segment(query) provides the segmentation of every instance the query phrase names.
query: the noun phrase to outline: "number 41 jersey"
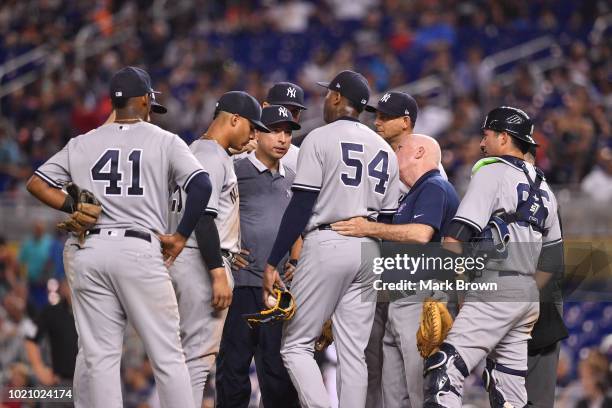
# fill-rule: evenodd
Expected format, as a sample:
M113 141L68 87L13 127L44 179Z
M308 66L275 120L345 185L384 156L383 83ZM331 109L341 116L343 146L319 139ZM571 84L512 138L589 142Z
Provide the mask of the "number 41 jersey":
M101 202L103 210L97 225L103 228L138 228L163 232L167 230L169 186L175 183L186 188L195 175L205 171L184 142L178 136L147 122L138 122L134 124L125 124L113 123L104 125L85 134L71 139L65 147L34 172L53 187L60 188L67 182L72 181L82 188L92 191Z
M400 186L396 156L387 143L378 135L366 126L349 118L343 118L314 130L307 136L301 146L298 158L297 172L292 189L320 192L306 230L309 231L320 225L348 219L355 216L376 217L379 213L394 214L397 208L400 194Z

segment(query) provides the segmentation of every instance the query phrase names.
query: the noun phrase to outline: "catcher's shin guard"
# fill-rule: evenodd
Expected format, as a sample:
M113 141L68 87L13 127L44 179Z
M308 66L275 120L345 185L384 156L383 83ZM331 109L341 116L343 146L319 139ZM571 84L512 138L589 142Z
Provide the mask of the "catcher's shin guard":
M498 371L503 373L522 377L526 377L527 371L516 370L512 369L495 362L490 359L486 359L486 367L483 372L482 377L486 391L489 393L489 399L491 408L518 408L506 401L506 399L501 389L497 386L497 382L494 371ZM526 408L529 405L525 405Z
M440 402L439 397L452 392L461 399L461 393L452 385L449 377L447 371L451 364L457 369L465 379L469 374L466 364L460 355L452 345L448 343L441 343L439 351L427 358L424 363L424 408L434 408L445 407Z

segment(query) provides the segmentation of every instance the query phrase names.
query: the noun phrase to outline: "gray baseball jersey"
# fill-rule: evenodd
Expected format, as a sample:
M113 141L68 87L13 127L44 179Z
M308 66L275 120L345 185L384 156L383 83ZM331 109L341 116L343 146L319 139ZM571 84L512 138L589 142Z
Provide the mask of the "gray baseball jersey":
M510 213L516 211L519 201L526 201L529 190L529 183L523 170L511 162L505 161L485 165L476 171L461 202L454 219L462 222L480 231L485 228L494 212L503 211ZM548 233L544 236L539 232L528 226L517 223L512 223L508 225L510 236L510 243L516 243L511 248L508 259L504 261L490 261L486 268L503 271L519 271L523 274L530 275L535 273L542 246L552 245L561 241L561 232L557 212L557 203L554 195L547 183L543 181L540 187L543 203L548 212L545 223ZM535 170L532 164L526 163L531 179L535 179Z
M137 228L162 232L167 230L168 209L167 198L169 194L168 179L183 187L187 186L196 174L204 171L187 146L178 136L147 122L139 122L134 124L123 124L113 123L105 125L70 140L65 147L37 169L35 173L53 187L60 188L63 184L72 181L82 188L90 190L101 201L103 211L96 225L101 228Z
M80 344L79 359L83 359L87 370L78 368L78 373L87 377L87 385L75 384L75 398L82 403L85 396L91 407L123 407L119 376L121 345L128 318L143 340L152 365L162 407L182 406L194 407L189 385L189 375L179 333L179 310L167 269L164 265L159 241L150 235L137 237L126 235L130 228L160 231L166 231L169 189L171 182L187 187L194 176L204 171L185 143L177 136L147 122L132 124L111 123L75 138L37 170L36 174L53 187L60 187L69 180L93 192L101 202L103 211L97 223L99 233L89 235L85 241L66 254L70 266L67 270L73 293L73 306Z
M356 216L375 217L380 213L393 214L397 209L400 193L397 159L389 145L368 127L358 122L349 120L339 120L314 130L305 138L300 149L297 173L293 186L296 189L320 192L306 230L309 231L320 225L348 219Z
M240 252L240 230L238 185L232 159L222 147L215 140L198 139L189 146L192 152L209 174L213 188L210 199L205 211L216 216L215 221L219 234L221 249L236 253ZM170 204L170 228L176 228L182 216L183 208L183 198L185 194L184 189L175 187ZM187 246L197 247L197 242L193 233L188 239Z

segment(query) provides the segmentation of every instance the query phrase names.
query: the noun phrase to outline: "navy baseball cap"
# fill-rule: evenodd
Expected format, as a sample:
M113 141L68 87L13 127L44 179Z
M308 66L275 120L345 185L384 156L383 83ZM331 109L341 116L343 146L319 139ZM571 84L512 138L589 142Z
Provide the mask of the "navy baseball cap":
M111 98L127 98L143 96L149 94L160 93L152 88L150 75L144 70L139 68L128 66L118 71L111 77L110 84L110 94Z
M261 119L265 126L269 127L276 124L281 123L289 123L291 130L298 130L302 127L296 122L295 122L291 112L285 107L280 105L270 105L263 108L262 112Z
M162 92L158 92L154 91L156 92L151 93L151 111L155 113L162 114L168 113L167 112L167 108L159 103L155 100L155 95L156 93L160 93ZM132 67L136 70L141 72L145 77L149 78L149 83L151 83L151 80L149 74L143 69L136 67Z
M415 124L418 113L418 107L417 103L413 97L406 93L400 92L386 92L378 102L376 107L370 105L366 106L365 110L371 112L375 112L379 111L387 115L395 117L408 116L410 117L413 125Z
M336 75L336 77L330 82L317 82L318 85L325 87L331 90L336 91L362 109L367 105L369 99L370 93L368 82L364 76L356 72L348 70L345 70Z
M254 97L243 91L231 91L222 95L216 104L215 115L220 111L236 114L249 120L258 130L268 133L271 131L261 122L262 109L258 102Z
M289 82L280 82L274 84L269 90L265 101L272 105L294 106L304 110L308 109L304 105L304 90L299 86Z

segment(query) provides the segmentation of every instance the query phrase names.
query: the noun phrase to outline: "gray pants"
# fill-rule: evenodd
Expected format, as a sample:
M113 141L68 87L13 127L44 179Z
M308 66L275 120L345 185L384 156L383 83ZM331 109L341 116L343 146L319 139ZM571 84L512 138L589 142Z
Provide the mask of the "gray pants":
M416 334L419 326L423 305L421 301L411 302L406 299L399 299L389 304L388 319L383 344L383 352L384 356L382 389L385 408L420 408L423 404L423 361L416 347Z
M555 398L555 391L557 376L557 369L561 342L557 342L555 345L539 354L528 357L528 372L526 380L526 386L528 398L534 408L548 408L554 406Z
M447 337L446 342L453 345L464 361L469 373L486 357L510 369L523 371L527 371L527 342L539 313L539 294L534 279L528 276L493 277L496 272L486 271L489 281L497 281L503 290L501 294L494 291L480 292L468 292L463 305ZM495 370L496 389L504 396L505 400L515 407L522 407L528 403L524 377L508 374ZM462 396L464 377L452 363L447 372L451 383ZM450 392L438 398L438 403L449 408L462 407L461 397ZM513 302L508 299L520 300Z
M170 275L175 289L180 317L180 327L182 343L191 380L191 385L196 407L201 407L205 385L218 353L224 324L227 313L227 309L220 311L215 309L211 306L212 290L210 275L198 249L190 248L185 248L170 268ZM233 289L233 280L230 267L226 262L225 268L231 286Z
M281 352L284 364L297 390L301 404L305 407L331 407L319 367L313 357L315 341L320 334L323 323L331 317L333 322L333 334L338 357L337 380L337 389L340 408L360 408L365 406L368 381L368 374L364 352L370 336L376 303L372 284L375 276L372 272L372 258L380 254L379 249L371 239L344 237L330 230L316 230L307 234L298 266L291 287L297 306L295 317L284 325ZM362 243L372 243L365 248L362 252Z
M76 359L74 376L72 384L73 392L73 402L75 408L87 408L92 406L89 396L89 379L82 348L81 339L79 334L78 341L78 351ZM73 285L76 272L74 269L74 255L78 249L78 242L77 238L71 236L65 243L63 254L63 260L66 277L72 293L72 298L74 299ZM77 334L78 332L78 324L77 326Z
M82 248L74 253L74 267L76 271L73 283L75 317L89 380L89 397L92 408L118 408L123 406L120 376L120 365L123 339L127 318L133 325L143 342L151 362L162 407L194 407L189 380L189 376L179 336L179 319L177 302L168 272L162 261L159 241L155 238L150 242L137 238L125 238L122 230L103 230L100 235L89 236Z
M365 351L366 362L368 370L368 383L367 396L365 408L378 408L382 407L383 353L383 338L385 334L385 327L387 323L387 319L389 303L379 301L376 306L373 325L369 341Z

